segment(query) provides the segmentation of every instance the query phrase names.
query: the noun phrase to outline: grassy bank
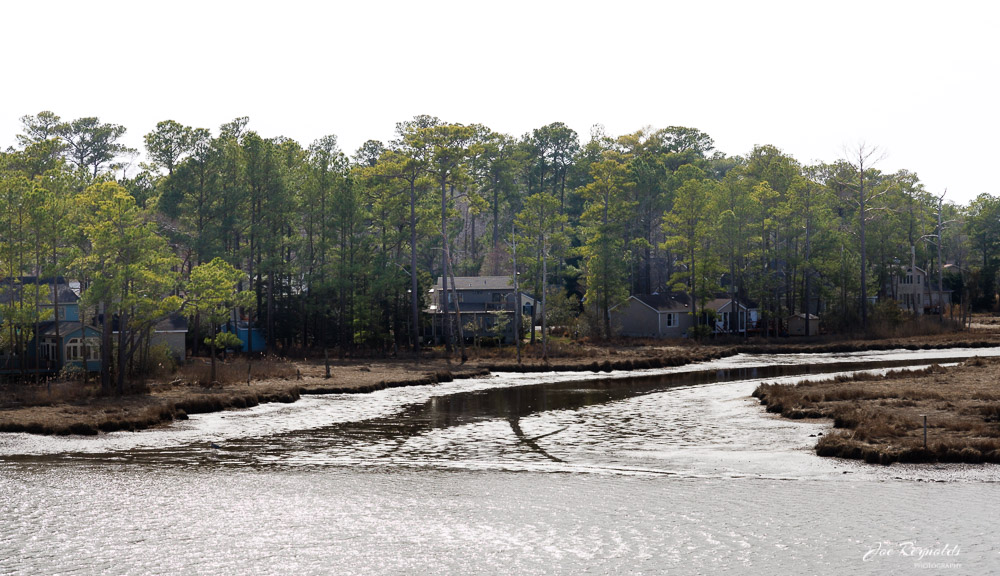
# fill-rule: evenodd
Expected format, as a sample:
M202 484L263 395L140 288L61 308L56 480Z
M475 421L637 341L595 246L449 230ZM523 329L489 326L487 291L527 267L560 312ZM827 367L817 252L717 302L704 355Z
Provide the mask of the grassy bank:
M817 455L857 459L872 463L890 464L894 462L931 462L1000 463L1000 387L996 384L1000 375L1000 360L975 358L958 367L944 368L936 365L921 371L895 371L882 376L863 375L795 385L762 384L753 393L769 411L790 418L831 418L836 432L822 436L816 446ZM924 414L927 418L926 446L924 439Z

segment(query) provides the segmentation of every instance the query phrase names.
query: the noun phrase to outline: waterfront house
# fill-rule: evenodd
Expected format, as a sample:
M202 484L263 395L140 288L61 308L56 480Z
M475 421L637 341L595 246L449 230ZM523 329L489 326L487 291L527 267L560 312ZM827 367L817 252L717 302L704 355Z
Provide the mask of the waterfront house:
M680 293L670 294L650 294L632 295L625 302L611 308L610 312L612 324L620 335L628 337L663 338L673 338L686 337L688 329L694 324L694 317L691 313L687 295Z
M81 318L79 284L60 277L44 278L26 276L21 278L0 280L0 315L3 308L19 305L35 307L34 294L25 288L37 285L43 289L39 292L37 332L26 343L20 353L0 348L0 371L57 372L69 365L93 371L100 371L101 324L103 315L84 323ZM187 319L178 312L158 322L149 338L151 345L165 344L177 361L184 362L186 355ZM37 325L33 322L29 326L33 332ZM113 325L113 334L118 329Z
M432 340L438 341L442 338L444 313L446 309L450 312L459 311L465 339L490 338L499 337L503 343L514 342L514 311L519 309L523 317L530 317L535 303L534 299L523 292L515 294L512 277L506 276L454 277L454 288L449 278L447 295L443 293L442 278L438 278L436 283L429 293L429 305L425 312L431 319L431 331L429 335Z
M188 330L188 320L186 316L179 312L175 312L155 325L153 333L149 342L153 346L163 345L167 347L174 359L182 363L186 360L186 338Z
M714 312L714 319L711 323L714 334L745 334L752 320L748 306L736 300L720 296L706 303L705 309Z
M933 279L929 277L923 269L915 266L909 266L890 277L890 295L902 309L910 311L916 315L940 313L944 308L951 304L952 290L942 290Z
M34 306L33 297L25 294L25 287L39 285L41 289L38 302L40 316L48 320L56 320L54 311L57 302L59 307L58 320L74 322L80 321L78 288L61 277L49 278L40 278L33 276L26 276L18 278L6 278L0 281L0 307L12 306L22 302L26 306Z
M99 371L101 364L100 346L101 334L98 328L78 322L68 322L48 322L41 326L38 336L40 347L40 369L55 371L71 366L92 371ZM28 353L30 367L35 367L31 360L35 346L31 346ZM63 348L61 360L57 356L57 348L60 344Z
M84 326L80 320L80 297L75 286L61 277L41 278L34 276L0 279L0 310L19 305L33 308L36 304L34 294L28 291L27 287L40 286L37 302L39 322L29 324L31 330L38 330L24 345L24 350L20 353L0 348L0 371L56 372L68 364L95 370L100 368L99 342L100 338L99 330L91 326Z

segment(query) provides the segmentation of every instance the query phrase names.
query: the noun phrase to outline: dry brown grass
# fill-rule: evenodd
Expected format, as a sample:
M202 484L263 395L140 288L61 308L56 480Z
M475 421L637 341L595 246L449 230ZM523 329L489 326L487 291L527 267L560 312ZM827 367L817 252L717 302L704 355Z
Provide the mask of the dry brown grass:
M0 383L0 407L19 406L43 406L62 403L77 402L96 396L99 388L94 384L86 384L81 381L69 380L54 380L37 384L31 383Z
M909 338L931 336L952 335L963 331L960 322L946 318L935 316L921 316L909 319L896 325L889 323L876 323L871 330L871 336L878 339Z
M246 358L240 357L225 361L216 360L216 384L225 384L246 383L248 378L253 381L296 378L299 370L295 364L287 359L272 357L248 362ZM207 386L213 385L211 377L211 365L209 360L200 358L178 369L176 377L181 380Z
M816 447L818 455L860 459L873 463L912 462L1000 462L1000 405L997 401L1000 360L975 358L958 367L947 369L935 366L917 372L895 371L882 376L863 375L795 385L762 384L753 393L772 412L789 418L818 417L833 418L835 427L844 431L822 437ZM923 415L927 415L927 447L923 441Z

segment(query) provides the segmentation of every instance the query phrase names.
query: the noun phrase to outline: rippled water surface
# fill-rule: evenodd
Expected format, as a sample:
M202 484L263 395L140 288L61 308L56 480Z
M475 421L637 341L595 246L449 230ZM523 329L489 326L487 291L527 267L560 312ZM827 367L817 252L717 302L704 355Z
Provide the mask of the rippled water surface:
M748 395L761 380L790 382L845 371L954 360L969 355L997 355L989 349L796 356L738 356L695 366L646 372L626 381L624 373L505 374L438 385L393 389L365 395L308 396L293 404L198 416L165 429L88 438L0 434L0 573L72 573L608 573L616 572L730 573L1000 573L1000 552L992 521L1000 510L998 466L873 466L816 457L811 448L829 423L781 420L765 413Z

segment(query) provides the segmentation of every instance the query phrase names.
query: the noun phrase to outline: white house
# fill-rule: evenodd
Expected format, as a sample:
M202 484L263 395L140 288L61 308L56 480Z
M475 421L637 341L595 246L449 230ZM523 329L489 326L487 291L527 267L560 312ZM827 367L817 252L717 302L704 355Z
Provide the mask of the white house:
M890 294L902 309L910 311L917 315L928 313L937 313L942 310L944 306L950 305L952 290L941 290L932 280L923 269L911 265L890 278Z

